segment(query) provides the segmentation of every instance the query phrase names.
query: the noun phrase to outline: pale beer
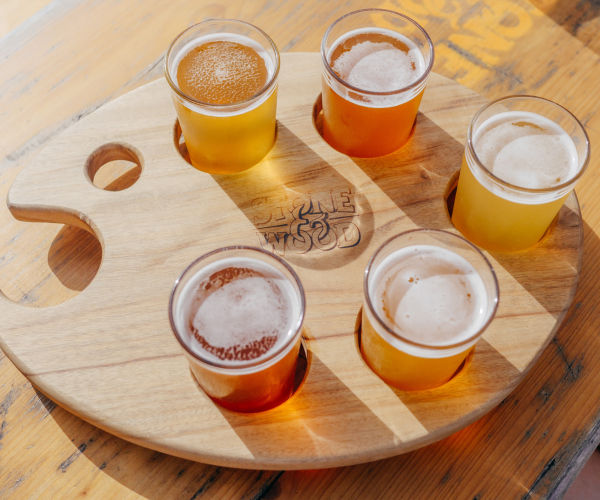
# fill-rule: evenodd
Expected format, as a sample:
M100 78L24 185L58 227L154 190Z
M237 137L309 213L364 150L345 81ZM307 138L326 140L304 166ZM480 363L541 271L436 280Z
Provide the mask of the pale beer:
M474 118L469 131L461 168L451 222L471 241L491 251L517 251L533 246L542 238L587 165L589 156L589 143L584 129L574 116L558 105L540 98L525 96L516 96L499 100L483 108Z
M168 50L166 64L166 77L173 91L173 99L181 128L192 164L199 169L210 173L231 174L246 170L260 161L272 147L276 133L277 76L279 69L279 56L276 46L266 34L257 28L241 21L208 20L191 27L178 36Z

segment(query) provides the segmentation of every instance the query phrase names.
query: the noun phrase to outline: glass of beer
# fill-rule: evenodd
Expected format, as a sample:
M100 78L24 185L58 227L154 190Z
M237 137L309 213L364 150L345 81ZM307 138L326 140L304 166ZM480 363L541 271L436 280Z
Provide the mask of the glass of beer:
M399 234L386 241L374 254L367 265L364 276L364 298L360 345L364 359L374 372L388 384L404 390L429 389L443 384L453 377L495 315L499 298L499 290L496 275L489 261L479 249L458 235L440 230L418 229Z
M203 255L188 266L176 282L170 298L169 311L171 326L189 361L192 373L200 386L213 401L225 408L241 412L255 412L270 409L287 400L293 391L305 309L305 296L301 282L294 270L283 260L270 252L255 247L233 246L218 249Z
M277 79L280 63L277 47L268 35L258 28L246 22L235 20L208 19L187 29L175 38L166 53L165 76L172 90L172 96L191 162L197 168L206 172L218 174L232 174L248 169L260 161L272 147L276 136L276 117Z
M469 240L491 251L509 252L526 249L536 244L543 236L588 164L590 151L589 140L583 127L574 115L554 102L535 96L508 96L490 103L478 111L469 126L451 221Z
M375 157L390 153L401 147L408 139L413 129L418 109L434 59L434 50L432 42L425 30L413 20L399 13L382 9L364 9L347 14L336 21L328 28L322 40L321 51L323 66L322 86L323 136L329 144L343 153L357 157Z

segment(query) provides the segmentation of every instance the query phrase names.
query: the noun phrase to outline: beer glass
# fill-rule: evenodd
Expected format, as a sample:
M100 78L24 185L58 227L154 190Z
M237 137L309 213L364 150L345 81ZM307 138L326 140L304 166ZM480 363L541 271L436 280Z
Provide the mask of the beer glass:
M480 250L460 236L442 230L418 229L399 234L386 241L374 254L366 267L363 284L364 296L360 344L363 357L372 370L389 385L406 390L429 389L445 383L455 374L494 316L498 305L499 291L496 275L490 263Z
M558 104L539 97L522 95L505 97L490 103L478 111L469 126L451 221L469 240L489 250L504 252L524 250L536 244L543 236L588 164L590 147L586 132L575 116Z
M433 44L424 29L413 20L399 13L382 9L364 9L347 14L336 21L327 30L321 42L321 53L323 65L322 81L323 135L330 145L347 155L359 157L375 157L390 153L401 147L408 139L412 131L419 106L434 59Z
M268 35L258 28L246 22L235 20L208 19L187 29L175 38L166 53L165 76L172 90L172 97L191 162L197 168L206 172L220 174L232 174L248 169L260 161L272 147L276 134L277 79L280 63L277 47Z
M231 410L243 412L256 412L275 407L289 398L293 391L305 308L305 295L300 279L292 268L278 256L256 247L233 246L218 249L203 255L188 266L176 282L170 298L169 315L172 329L190 364L191 370L199 385L214 402Z

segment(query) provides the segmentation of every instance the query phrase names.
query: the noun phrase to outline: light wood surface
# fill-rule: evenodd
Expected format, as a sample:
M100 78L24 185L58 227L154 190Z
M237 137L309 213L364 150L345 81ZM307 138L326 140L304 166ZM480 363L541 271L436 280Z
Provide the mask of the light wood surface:
M434 496L466 498L532 497L560 495L598 442L600 374L595 368L599 362L600 297L596 294L600 256L600 209L597 194L600 182L595 147L600 137L598 80L599 10L593 1L565 2L560 0L496 1L379 1L380 6L398 9L418 19L429 32L436 46L435 71L489 98L520 92L550 97L575 113L584 123L592 141L592 164L577 189L584 221L584 256L581 277L574 303L559 331L519 386L496 409L467 428L431 446L398 457L370 464L319 471L272 472L239 470L209 466L156 453L111 436L60 409L36 392L5 356L0 361L0 497L42 497L197 498L202 496L240 498L430 498ZM343 13L365 6L363 2L191 2L85 1L23 2L7 0L0 7L3 36L0 40L0 119L2 123L0 189L3 199L20 168L59 132L107 101L159 76L154 64L174 35L186 26L208 16L241 18L254 22L271 34L281 51L315 51L328 24ZM25 223L12 219L7 209L0 213L0 289L13 301L36 306L53 306L79 294L92 279L102 259L99 243L84 231L69 226Z
M362 278L368 259L389 236L418 227L452 230L444 197L461 161L465 130L483 98L437 73L431 76L412 139L398 153L374 160L352 159L334 150L322 139L312 119L317 115L321 82L319 53L283 53L279 80L277 141L268 156L256 167L238 176L212 176L191 168L174 145L175 117L168 86L162 77L105 105L52 140L18 176L8 194L8 206L21 220L71 223L93 232L101 243L103 259L94 281L77 297L56 307L32 309L1 300L0 313L5 320L0 342L9 357L37 388L79 416L128 440L183 457L220 465L261 469L303 469L347 465L387 457L430 444L464 427L494 407L516 386L554 334L573 298L580 265L582 228L577 200L573 197L546 238L528 253L490 257L499 280L501 301L498 313L463 370L449 383L435 390L408 392L393 390L370 371L358 352L355 326L362 302ZM178 275L195 258L218 247L238 244L259 245L280 255L295 266L306 291L307 309L304 328L310 366L304 384L292 399L277 409L254 415L242 415L219 409L198 389L169 327L167 312L169 294ZM127 159L140 167L139 178L125 190L105 191L91 182L106 163Z

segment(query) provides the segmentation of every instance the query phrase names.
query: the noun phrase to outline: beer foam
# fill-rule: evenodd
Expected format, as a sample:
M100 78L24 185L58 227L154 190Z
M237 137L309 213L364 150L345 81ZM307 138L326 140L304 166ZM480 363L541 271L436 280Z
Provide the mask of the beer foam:
M265 84L267 80L267 70L263 59L254 49L246 45L235 42L218 40L204 43L191 49L184 57L178 66L177 77L179 85L183 92L199 100L212 104L235 104L253 97Z
M415 69L417 60L411 52L406 53L388 43L375 43L366 41L353 46L349 51L344 53L334 61L333 69L346 81L350 84L364 90L379 92L391 91L406 87L416 80L419 76Z
M287 316L288 308L286 301L279 288L273 281L260 277L248 277L236 279L222 286L200 303L192 322L194 327L213 347L228 347L249 344L266 336L278 336L280 331L285 331L288 324Z
M330 65L334 72L348 84L368 92L393 92L407 87L416 82L422 75L425 68L425 61L421 52L414 42L402 35L390 30L378 28L364 28L348 32L334 42L328 54ZM413 97L392 95L390 96L371 96L362 99L374 105L383 106L396 105Z
M211 104L235 104L250 98L263 88L265 84L271 80L275 71L275 63L262 45L248 37L237 34L224 32L210 34L193 39L181 47L169 62L169 72L172 78L183 92L203 102L207 102ZM258 100L247 107L230 111L212 110L186 101L185 105L197 113L214 116L229 116L247 112L263 103L273 93L270 91L261 96ZM193 59L193 64L188 64L186 70L189 80L184 86L179 79L179 72L180 66L188 54L198 51L204 45L211 45L212 50L208 60L197 57ZM243 86L238 91L226 96L225 103L219 89L223 85L235 84L241 74ZM205 96L196 95L188 92L195 84L206 89L207 86L214 89L207 100ZM242 47L235 50L228 50L237 45ZM258 57L248 56L252 50ZM225 45L214 43L223 41ZM255 85L257 81L261 82L260 86Z
M181 295L181 305L178 312L178 322L188 333L188 346L201 357L209 360L233 364L262 358L286 342L293 333L293 321L299 310L297 295L288 280L275 268L261 261L247 258L229 258L214 263L204 268L187 283Z
M482 327L486 319L487 305L487 295L484 283L475 269L467 260L451 251L439 247L427 245L416 245L401 249L386 257L380 265L371 281L370 291L375 309L391 328L403 337L416 342L432 345L444 345L459 342L472 336Z
M570 137L559 125L547 118L536 113L520 111L510 111L497 114L485 121L479 128L473 138L474 149L481 162L497 177L516 186L535 189L548 188L564 183L574 176L578 167L578 157L575 145Z

